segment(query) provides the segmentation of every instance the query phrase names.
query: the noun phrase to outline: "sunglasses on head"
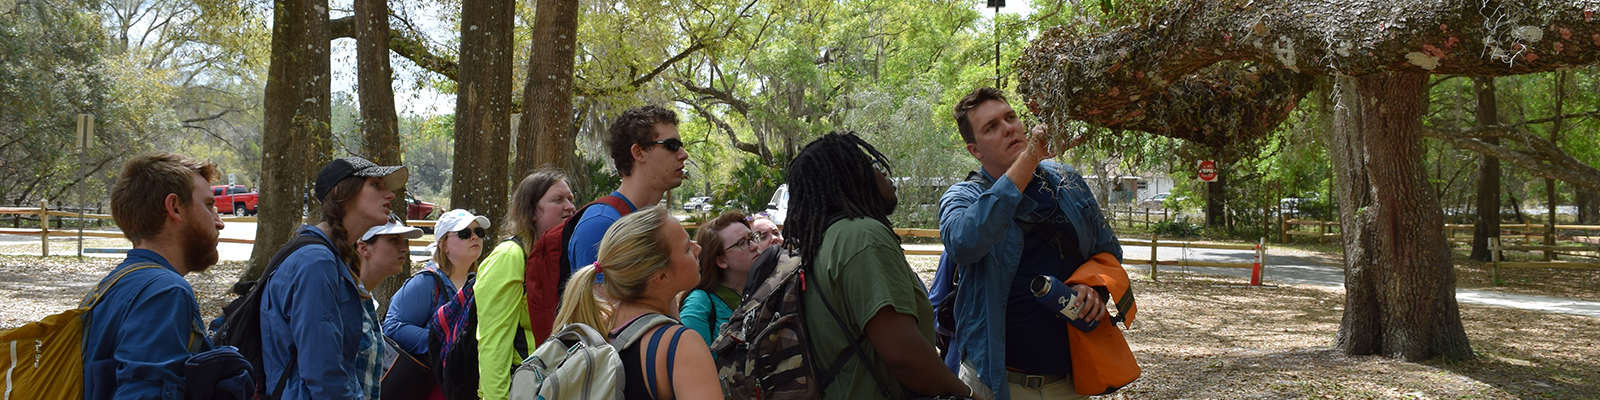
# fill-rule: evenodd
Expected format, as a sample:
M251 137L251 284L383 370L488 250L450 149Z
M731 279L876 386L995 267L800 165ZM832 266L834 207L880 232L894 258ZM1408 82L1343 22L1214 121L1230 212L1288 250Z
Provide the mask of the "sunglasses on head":
M659 144L664 146L668 151L675 152L683 147L683 141L679 138L670 138L670 139L648 142L645 144L654 145Z
M477 228L465 229L455 232L457 237L462 240L466 240L471 238L475 235L480 238L484 238L486 233L485 229L481 227Z

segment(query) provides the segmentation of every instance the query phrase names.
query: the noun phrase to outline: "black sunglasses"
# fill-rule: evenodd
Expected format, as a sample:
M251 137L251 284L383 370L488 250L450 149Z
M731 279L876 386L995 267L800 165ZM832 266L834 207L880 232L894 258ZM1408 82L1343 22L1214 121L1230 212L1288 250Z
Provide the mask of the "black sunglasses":
M680 138L671 138L669 139L661 140L657 141L647 142L644 144L650 145L654 145L658 144L663 145L668 151L675 152L682 148L684 144Z
M464 229L456 232L457 237L462 240L466 240L469 239L475 235L480 238L485 238L486 232L484 228L479 227L479 228L468 229Z

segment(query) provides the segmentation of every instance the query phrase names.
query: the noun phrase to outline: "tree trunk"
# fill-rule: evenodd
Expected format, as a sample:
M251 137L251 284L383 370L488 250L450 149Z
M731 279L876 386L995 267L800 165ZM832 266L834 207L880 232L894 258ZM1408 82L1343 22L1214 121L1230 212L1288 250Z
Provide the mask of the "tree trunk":
M524 90L522 122L517 137L518 154L513 177L526 175L542 165L568 166L574 150L573 109L573 78L578 15L578 2L574 0L539 0L537 4L534 31L530 50L529 71Z
M1356 98L1344 97L1341 102L1351 114L1361 114L1339 124L1329 153L1339 160L1336 170L1341 181L1341 225L1347 227L1346 248L1348 259L1371 264L1355 265L1347 261L1347 305L1336 346L1350 355L1378 354L1416 362L1440 357L1453 360L1471 359L1473 354L1461 323L1455 296L1455 277L1447 242L1440 234L1444 222L1438 201L1426 179L1419 137L1422 97L1426 95L1427 75L1419 73L1387 72L1354 78ZM1365 175L1366 186L1358 185L1359 175ZM1370 197L1363 198L1354 191L1367 191ZM1336 113L1335 120L1350 115Z
M392 71L389 54L390 30L386 0L355 0L354 9L358 88L362 129L364 134L362 155L380 165L403 165L397 126L397 119L392 84ZM385 315L390 298L410 275L411 263L407 260L399 273L383 280L371 290L379 305L379 315ZM394 214L403 220L406 216L406 187L392 188L396 195L391 204Z
M465 209L494 221L503 220L510 182L508 167L510 127L510 96L512 85L512 45L513 3L508 0L467 0L462 3L460 61L461 78L458 85L455 125L455 141L450 208ZM496 237L499 224L492 224L488 237Z
M275 6L270 63L264 95L263 152L258 226L250 262L239 282L256 281L273 254L291 238L302 219L302 213L310 196L309 189L315 173L325 162L325 153L318 150L329 146L330 100L330 63L326 0L277 0Z
M1478 261L1490 261L1492 255L1488 248L1488 238L1499 237L1501 171L1499 158L1483 155L1481 159L1481 166L1477 179L1476 214L1470 259ZM1492 76L1474 77L1474 91L1477 99L1476 116L1478 127L1499 125L1495 82ZM1500 140L1495 137L1483 139L1489 144L1498 145Z
M1556 180L1548 177L1545 180L1547 214L1544 241L1543 245L1550 246L1555 245L1555 226L1557 222L1557 207L1559 200L1557 195ZM1568 72L1564 70L1557 72L1555 94L1554 115L1559 116L1563 115L1566 85ZM1556 118L1553 123L1549 141L1559 147L1559 136L1564 126L1565 118ZM1544 261L1553 261L1555 257L1554 251L1543 251Z
M1600 196L1594 189L1581 188L1576 189L1575 200L1577 211L1577 224L1582 225L1589 225L1600 224Z
M1205 209L1206 223L1207 228L1218 229L1222 229L1225 225L1225 187L1224 168L1219 164L1216 169L1217 173L1216 180L1205 184L1207 192Z

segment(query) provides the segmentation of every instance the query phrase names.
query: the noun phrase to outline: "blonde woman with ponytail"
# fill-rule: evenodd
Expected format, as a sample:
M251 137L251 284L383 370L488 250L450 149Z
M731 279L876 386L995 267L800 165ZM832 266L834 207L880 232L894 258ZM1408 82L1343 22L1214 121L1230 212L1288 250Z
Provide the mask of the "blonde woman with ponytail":
M562 327L571 323L585 323L615 338L632 323L651 320L656 313L671 318L674 322L642 331L638 340L629 346L615 342L626 372L625 399L665 400L686 399L719 399L723 397L709 350L698 333L678 323L677 295L696 286L700 279L696 255L700 250L679 222L660 207L649 207L621 218L607 230L599 245L596 263L583 267L575 273L564 290L555 326ZM646 362L654 364L657 373L653 382L647 380L644 366ZM603 273L607 278L599 285L581 284L593 281L596 273ZM594 290L604 290L604 297L615 301L607 305ZM647 356L652 343L657 349L653 358Z

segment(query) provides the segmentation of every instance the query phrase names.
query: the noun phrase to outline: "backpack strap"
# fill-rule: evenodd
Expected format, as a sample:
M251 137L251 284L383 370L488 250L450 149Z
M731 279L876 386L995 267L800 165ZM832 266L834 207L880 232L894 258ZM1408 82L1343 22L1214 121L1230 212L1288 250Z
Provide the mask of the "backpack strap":
M570 244L577 225L588 210L593 206L599 204L607 205L618 211L620 216L626 216L633 211L627 201L619 197L608 194L588 203L579 209L565 221L562 227L561 240L559 244L560 256L558 261L560 265L557 293L563 293L566 285L575 269L567 253L568 244Z
M136 271L153 268L161 268L162 266L153 262L142 262L131 264L117 273L110 276L104 280L80 302L80 308L92 308L102 299L105 293L124 277Z
M862 344L852 332L852 330L839 315L827 299L819 281L817 287L817 293L824 306L839 326L850 344L827 370L825 374L819 377L818 393L823 393L827 387L832 383L852 355L861 352L863 360L865 360L864 348ZM884 382L885 382L870 365L864 365L863 369L867 370L879 388L880 394L885 398L892 398Z
M656 381L655 360L659 344L664 334L670 327L664 327L654 333L648 344L644 364L646 369L647 385L646 389L650 394L652 399L659 398L658 391L655 387ZM669 345L667 355L667 376L670 383L674 377L676 348L683 334L687 327L679 325L676 330Z

